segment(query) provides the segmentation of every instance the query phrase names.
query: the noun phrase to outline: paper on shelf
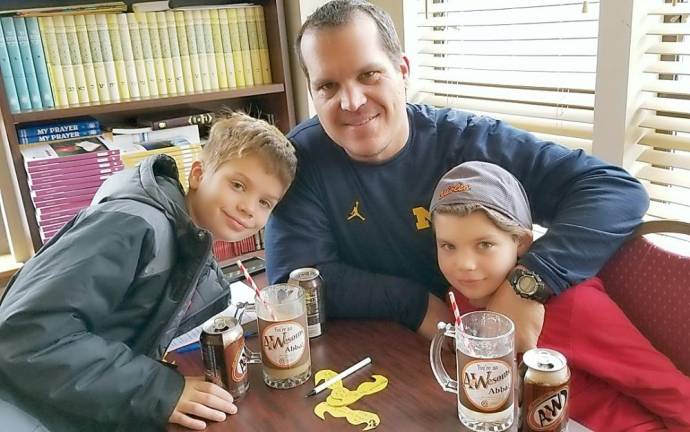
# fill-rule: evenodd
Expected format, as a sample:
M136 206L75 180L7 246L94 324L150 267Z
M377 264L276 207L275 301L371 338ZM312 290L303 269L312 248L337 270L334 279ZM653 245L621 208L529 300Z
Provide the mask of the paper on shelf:
M237 305L241 303L254 303L254 290L240 280L231 284L231 304L223 311L216 316L222 315L227 316L235 316L237 309ZM182 347L199 341L203 324L172 340L168 348L168 352L176 350ZM242 315L241 324L245 324L252 321L256 320L256 312L246 312Z

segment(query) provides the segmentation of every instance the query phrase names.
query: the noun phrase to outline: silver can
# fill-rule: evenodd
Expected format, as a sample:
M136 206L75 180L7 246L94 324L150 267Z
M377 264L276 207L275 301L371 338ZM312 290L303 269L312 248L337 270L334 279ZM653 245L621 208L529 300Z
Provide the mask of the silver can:
M325 331L326 314L325 309L325 285L319 271L314 268L301 268L295 270L290 273L288 283L302 287L305 293L305 299L307 311L308 331L309 338L313 338L322 335Z

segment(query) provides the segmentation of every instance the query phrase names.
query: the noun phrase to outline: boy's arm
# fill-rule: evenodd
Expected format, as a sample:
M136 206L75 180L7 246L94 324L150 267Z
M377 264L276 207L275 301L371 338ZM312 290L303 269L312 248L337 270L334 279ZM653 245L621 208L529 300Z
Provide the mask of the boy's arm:
M636 400L643 406L661 418L670 430L690 430L690 378L684 375L639 332L614 302L603 292L584 285L576 289L583 288L574 302L573 325L570 329L574 358L571 365L605 381L619 391Z
M307 184L304 172L298 169L297 177L285 197L276 208L266 227L266 266L269 283L287 280L290 271L302 267L317 267L327 282L326 299L329 318L362 318L395 320L412 329L418 329L427 309L428 289L415 281L399 277L369 272L344 263L339 255L337 243L329 226L328 216L322 206L318 196Z
M182 391L184 383L181 375L144 355L136 355L124 342L104 339L93 333L119 305L125 295L134 295L129 291L136 272L151 253L145 245L154 242L152 229L143 219L133 215L113 212L102 212L80 220L56 242L27 263L12 286L0 308L0 371L15 387L31 397L71 413L100 421L164 425Z

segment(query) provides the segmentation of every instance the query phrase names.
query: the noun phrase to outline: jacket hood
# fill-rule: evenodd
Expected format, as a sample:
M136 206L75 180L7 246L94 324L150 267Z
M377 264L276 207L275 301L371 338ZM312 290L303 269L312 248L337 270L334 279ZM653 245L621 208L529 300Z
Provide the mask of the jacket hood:
M97 192L92 201L92 205L109 201L121 199L135 200L152 206L163 212L169 220L176 225L192 223L186 207L185 196L179 180L179 172L174 159L166 155L156 155L143 160L139 166L119 172L106 180Z

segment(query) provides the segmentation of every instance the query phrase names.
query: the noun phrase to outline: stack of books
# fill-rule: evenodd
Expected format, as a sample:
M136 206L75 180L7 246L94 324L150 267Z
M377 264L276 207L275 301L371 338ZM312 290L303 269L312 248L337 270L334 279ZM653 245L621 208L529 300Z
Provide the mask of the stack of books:
M92 136L101 134L101 128L100 123L97 119L89 117L83 117L70 120L44 123L30 123L17 128L18 140L20 144L29 144Z
M272 83L272 79L263 6L248 4L192 7L151 11L135 7L133 13L111 13L127 9L124 3L116 2L105 8L87 8L26 10L7 13L0 19L0 69L12 112L98 103L110 103L139 98L179 95Z
M120 150L108 149L96 136L69 140L21 146L21 152L23 156L31 195L42 241L46 242L67 222L71 219L83 208L89 205L100 185L112 174L121 170L124 166L120 158Z
M263 238L264 234L264 230L262 229L253 236L237 242L215 241L213 245L213 253L217 261L224 261L239 256L259 250L264 248Z

